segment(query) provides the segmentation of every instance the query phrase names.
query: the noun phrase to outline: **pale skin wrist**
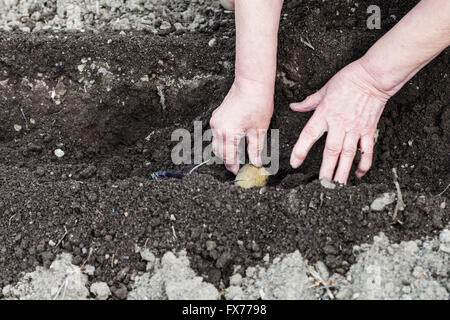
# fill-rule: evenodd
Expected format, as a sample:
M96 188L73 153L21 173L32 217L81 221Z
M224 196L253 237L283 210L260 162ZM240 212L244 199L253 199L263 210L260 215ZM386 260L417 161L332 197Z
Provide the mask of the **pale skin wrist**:
M255 90L260 90L267 91L273 95L276 72L277 54L278 30L282 4L282 0L261 1L259 0L236 0L236 50L235 73L235 82L249 87L255 86Z
M237 53L235 67L235 81L249 84L253 84L259 87L267 89L274 89L276 76L276 54L266 54L267 58L266 60L261 57L260 61L255 61L255 57L248 55L244 55ZM270 41L273 47L271 50L276 52L277 42L277 38Z
M274 96L275 84L275 75L273 79L263 78L251 77L241 74L243 73L236 72L235 78L233 83L233 87L236 87L241 93L248 94L257 95L264 99L273 101Z
M373 87L381 92L389 98L396 94L403 86L407 82L425 65L432 59L426 61L424 64L417 68L405 68L398 70L393 71L385 70L378 66L384 62L378 56L370 55L370 51L368 53L359 59L358 61L363 68L370 77Z
M391 79L389 73L380 72L377 68L375 63L369 57L366 52L364 56L357 60L357 61L368 75L379 90L383 92L388 92L390 93L394 90L392 89L398 85ZM393 94L388 94L391 96Z
M394 27L373 45L369 50L360 60L363 66L375 80L378 88L392 96L421 69L437 56L444 49L450 44L450 20L447 18L450 13L450 1L446 0L422 0Z

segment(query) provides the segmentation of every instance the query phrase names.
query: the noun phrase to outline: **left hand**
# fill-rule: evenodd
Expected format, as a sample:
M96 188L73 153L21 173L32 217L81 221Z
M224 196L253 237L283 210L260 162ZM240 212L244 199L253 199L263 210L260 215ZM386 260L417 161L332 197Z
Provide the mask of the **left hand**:
M303 162L312 146L324 133L328 131L319 177L337 181L346 184L349 175L359 142L361 157L356 173L356 177L360 178L371 168L374 145L374 137L378 122L390 94L377 88L377 81L366 70L361 61L357 60L344 68L328 81L323 88L300 103L294 103L290 105L291 109L298 112L316 111L303 129L291 155L290 162L293 168L299 167Z

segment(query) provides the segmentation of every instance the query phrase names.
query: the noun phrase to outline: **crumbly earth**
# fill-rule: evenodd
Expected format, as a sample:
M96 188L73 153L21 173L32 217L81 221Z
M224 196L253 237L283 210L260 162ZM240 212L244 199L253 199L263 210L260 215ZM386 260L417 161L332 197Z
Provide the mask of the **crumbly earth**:
M62 0L0 0L0 31L12 31L19 30L23 32L56 31L72 31L81 32L90 31L97 32L106 30L123 31L133 30L165 35L173 33L180 34L187 32L210 32L218 29L222 22L234 18L221 8L219 1L190 0Z
M450 231L446 229L440 233L439 238L429 239L425 241L416 240L394 244L383 234L374 237L374 245L355 246L353 250L358 256L358 262L351 267L344 280L337 282L340 291L335 296L339 299L400 299L409 300L413 299L428 300L438 299L449 300L450 284L449 278L450 272Z
M62 253L50 266L50 268L41 267L37 267L35 272L28 273L14 286L9 285L1 289L5 299L40 300L64 299L71 300L81 300L89 298L89 292L86 286L88 275L82 272L81 268L71 263L72 257L69 253Z
M330 276L328 269L321 261L311 266L303 259L298 250L290 254L280 256L271 260L268 254L264 258L264 265L247 268L243 276L239 272L242 266L235 266L234 274L230 278L230 286L219 291L192 270L184 249L178 253L167 252L159 260L148 248L140 249L141 259L147 263L145 272L139 272L131 276L133 283L129 294L126 287L115 288L114 295L119 299L140 300L184 299L189 300L215 300L222 298L230 300L279 299L309 299L397 299L448 300L450 287L448 277L450 273L450 229L444 229L437 238L396 243L391 243L383 233L375 236L373 244L365 244L354 246L353 250L357 256L357 260L345 277L336 273ZM90 285L90 297L87 288L88 277L93 275L95 268L89 265L77 266L71 264L71 254L63 253L54 260L49 269L38 267L36 271L27 274L15 285L9 285L3 288L2 292L4 299L93 299L104 300L110 298L111 292L106 282L95 282Z
M135 276L146 271L148 262L142 259L141 250L148 249L162 261L169 251L179 252L184 250L195 275L189 272L189 279L199 285L197 275L220 290L230 287L238 272L242 277L249 268L266 265L264 256L293 255L285 267L267 264L267 272L289 272L293 261L305 260L336 275L352 275L342 298L369 297L359 276L368 271L359 266L353 249L382 232L394 243L437 237L449 222L450 216L448 207L450 115L450 84L448 79L449 51L444 51L389 101L380 123L373 168L363 180L351 179L347 187L325 185L316 180L321 158L324 138L313 148L307 160L298 171L289 167L290 152L310 114L293 114L288 107L289 102L300 100L321 87L341 67L358 57L413 6L409 1L381 1L383 29L369 31L365 26L367 1L352 2L286 1L280 30L276 106L271 128L280 129L280 171L270 179L267 188L244 190L226 183L235 178L220 165L206 165L181 180L149 177L152 172L163 170L187 173L195 164L173 165L170 152L177 142L170 139L172 131L183 127L193 132L193 121L203 121L203 128L207 130L210 115L226 93L233 79L234 37L233 15L208 2L175 6L184 12L188 7L212 21L219 21L218 27L198 26L200 32L160 32L165 12L168 17L176 16L170 6L182 1L157 1L162 10L147 9L163 19L158 27L151 25L150 32L122 29L120 33L95 23L83 16L80 32L70 32L67 14L59 21L54 14L47 21L52 27L27 34L19 31L27 16L25 11L7 21L20 21L17 28L0 35L0 287L14 286L24 273L33 271L38 266L49 267L61 253L72 254L72 265L95 267L85 285L103 297L108 296L102 283L106 283L115 299L125 299L135 287ZM19 12L33 1L2 1L0 5L0 25L5 26L6 14ZM394 192L396 200L380 211L369 209L372 202L382 194ZM398 197L393 180L392 167L397 169L405 210L393 214ZM448 272L447 276L432 271L426 280L447 290ZM100 1L112 19L128 10L125 4L118 3L119 13ZM43 1L49 12L54 12L67 1ZM234 290L234 296L255 294L246 287ZM270 297L289 297L288 292L278 292L275 283ZM384 262L385 251L371 252L367 253ZM147 12L129 11L131 22ZM57 148L65 152L61 158L54 155ZM444 291L435 289L436 297L443 297ZM208 5L218 12L208 16ZM411 298L423 298L427 295L419 292ZM393 296L376 293L377 298ZM300 275L297 281L310 281ZM442 263L448 269L448 259Z

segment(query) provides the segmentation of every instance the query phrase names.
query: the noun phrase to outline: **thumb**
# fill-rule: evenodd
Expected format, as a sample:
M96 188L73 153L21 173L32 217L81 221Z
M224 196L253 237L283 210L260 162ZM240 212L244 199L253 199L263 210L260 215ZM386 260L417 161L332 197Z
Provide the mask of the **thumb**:
M322 93L323 92L319 91L309 96L301 102L293 103L290 104L290 108L294 111L299 112L306 112L314 110L318 105L322 99Z

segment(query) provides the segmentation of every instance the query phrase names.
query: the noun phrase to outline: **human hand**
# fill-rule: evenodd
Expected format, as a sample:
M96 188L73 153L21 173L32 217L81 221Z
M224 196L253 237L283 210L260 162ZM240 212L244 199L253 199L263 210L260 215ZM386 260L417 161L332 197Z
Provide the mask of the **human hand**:
M346 184L357 150L358 140L361 152L361 158L355 175L360 179L371 168L374 144L374 137L379 119L386 103L391 94L377 88L377 81L366 70L362 62L358 59L341 70L332 78L317 92L299 103L290 104L291 109L298 112L316 111L303 129L297 142L293 149L290 160L291 166L295 169L302 164L313 144L327 131L328 132L319 177L333 180ZM338 158L339 164L335 173Z
M269 126L273 111L273 88L261 84L251 80L235 80L229 92L220 106L214 111L210 120L210 126L213 132L212 148L215 155L222 159L227 169L237 175L239 168L239 155L238 145L242 138L246 136L249 159L252 164L258 167L262 165L261 152L264 145L264 140L265 134Z

